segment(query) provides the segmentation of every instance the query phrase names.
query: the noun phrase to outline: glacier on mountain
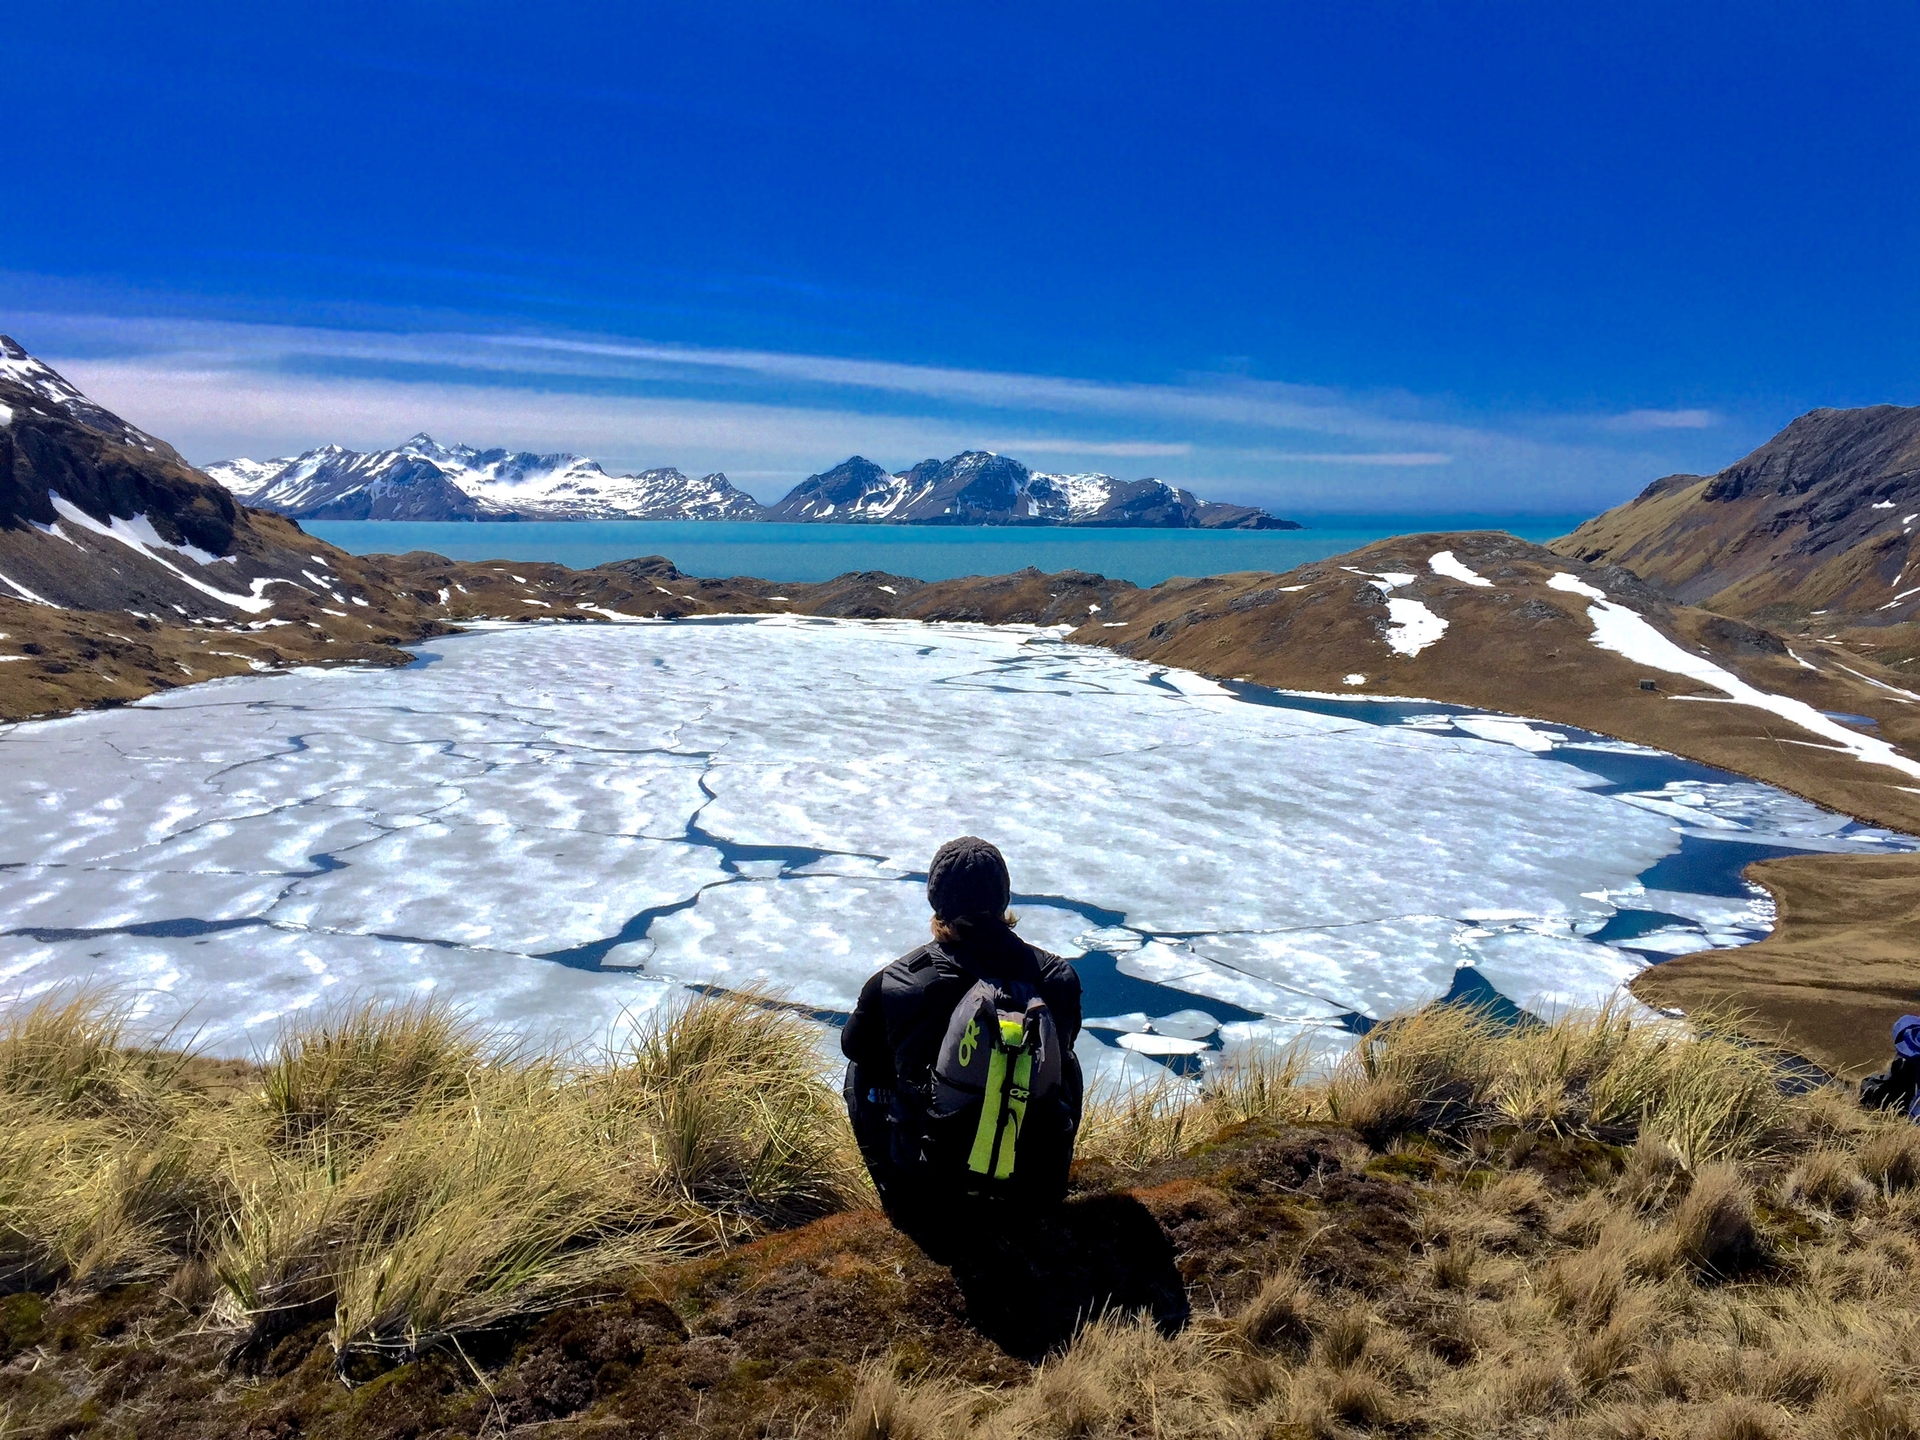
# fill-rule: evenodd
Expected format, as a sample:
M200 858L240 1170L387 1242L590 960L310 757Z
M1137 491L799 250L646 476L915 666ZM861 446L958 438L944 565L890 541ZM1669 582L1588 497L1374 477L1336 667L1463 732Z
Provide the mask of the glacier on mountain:
M417 665L397 671L314 671L211 682L124 708L8 727L0 743L18 794L0 815L0 978L17 995L81 981L130 989L153 1027L184 1021L216 1055L248 1052L291 1014L331 998L438 994L529 1035L592 1043L686 986L772 987L823 1015L846 1011L871 969L925 936L924 864L941 840L971 830L1009 853L1025 934L1078 960L1087 989L1087 1059L1099 1068L1181 1058L1152 1034L1209 1048L1262 1036L1339 1049L1371 1019L1448 994L1467 974L1526 1005L1598 1000L1661 952L1759 938L1772 915L1764 894L1733 881L1697 894L1701 846L1737 870L1752 847L1875 850L1906 844L1752 782L1644 778L1661 756L1556 730L1523 747L1439 706L1296 704L1059 641L1050 630L781 617L607 626L515 625L435 641ZM1624 756L1637 770L1629 785L1606 778Z
M421 433L393 450L362 453L329 444L293 457L265 462L242 458L210 464L204 471L250 504L306 519L755 519L762 507L718 473L693 479L670 467L628 475L609 475L597 462L570 453L542 454L441 444Z

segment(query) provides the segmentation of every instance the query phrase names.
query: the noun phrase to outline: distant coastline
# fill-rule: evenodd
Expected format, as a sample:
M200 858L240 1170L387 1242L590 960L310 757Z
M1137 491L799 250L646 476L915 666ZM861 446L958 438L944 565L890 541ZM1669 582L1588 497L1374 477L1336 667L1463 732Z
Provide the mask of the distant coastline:
M377 524L430 523L465 525L544 524L629 524L674 523L777 525L781 524L836 525L852 528L901 527L942 528L1165 531L1171 529L1200 529L1204 527L1179 527L1132 520L1076 520L1014 516L987 518L948 516L894 520L874 517L853 516L840 521L786 521L772 515L744 517L736 516L696 515L666 519L617 519L584 515L498 512L448 517L444 520L415 522L385 517L349 522ZM1244 525L1221 533L1251 533L1306 530L1313 527L1296 520L1260 516L1261 523Z

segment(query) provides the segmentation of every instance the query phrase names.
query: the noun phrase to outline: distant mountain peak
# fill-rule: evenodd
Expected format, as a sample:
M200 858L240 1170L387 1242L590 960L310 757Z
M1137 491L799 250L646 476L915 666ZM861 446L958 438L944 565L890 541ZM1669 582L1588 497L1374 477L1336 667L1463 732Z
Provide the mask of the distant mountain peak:
M968 449L945 460L929 458L896 475L858 454L803 481L767 511L767 519L824 522L949 524L1037 524L1143 526L1162 528L1298 528L1256 507L1210 504L1153 478L1125 483L1105 474L1052 474L1030 471L1023 463L993 451Z
M242 458L209 465L205 471L253 506L277 510L298 519L403 519L432 520L756 518L762 507L718 473L692 480L671 466L631 475L609 475L596 461L566 452L544 454L441 444L423 430L389 451L355 452L336 445L322 446L297 456L263 462Z
M185 464L173 447L144 432L90 399L56 370L30 353L10 336L0 335L0 385L13 387L15 396L30 396L30 402L121 444L130 445L167 460ZM10 403L5 395L0 395L0 403Z

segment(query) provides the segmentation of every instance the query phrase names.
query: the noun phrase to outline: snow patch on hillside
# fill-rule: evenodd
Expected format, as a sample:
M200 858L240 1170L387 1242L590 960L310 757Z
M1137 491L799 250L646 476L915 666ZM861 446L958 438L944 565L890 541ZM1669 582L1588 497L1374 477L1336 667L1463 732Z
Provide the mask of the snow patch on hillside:
M1397 653L1412 657L1440 639L1448 627L1448 622L1420 601L1404 598L1390 598L1388 602L1390 625L1386 638L1390 647Z
M1434 573L1478 587L1489 587L1493 583L1458 560L1450 549L1435 553L1430 559L1429 566Z
M1561 571L1548 580L1550 587L1583 595L1593 601L1588 610L1595 646L1620 654L1635 664L1688 678L1720 690L1728 703L1742 704L1773 713L1863 761L1892 768L1920 778L1920 761L1904 756L1885 740L1861 734L1803 701L1760 690L1703 656L1690 652L1655 629L1641 614L1605 598L1605 592Z
M272 608L273 601L257 595L240 595L221 589L187 572L157 551L168 550L197 564L211 564L221 558L187 544L174 544L161 538L145 514L128 519L113 516L104 524L56 492L49 492L49 498L60 516L75 526L127 547L167 571L186 585L228 606L256 614Z

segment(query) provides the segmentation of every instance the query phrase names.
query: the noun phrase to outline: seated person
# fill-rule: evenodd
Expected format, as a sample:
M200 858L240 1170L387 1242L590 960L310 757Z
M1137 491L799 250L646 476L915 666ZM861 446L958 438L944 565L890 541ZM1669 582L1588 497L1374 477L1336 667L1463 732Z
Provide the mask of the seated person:
M1895 1056L1887 1070L1867 1077L1859 1083L1859 1103L1870 1108L1898 1109L1920 1123L1920 1016L1906 1014L1894 1023L1892 1037Z
M844 1092L860 1149L889 1217L936 1259L966 1237L966 1227L951 1224L955 1207L1012 1200L1026 1207L1055 1205L1063 1199L1082 1107L1082 1076L1073 1048L1081 1026L1080 977L1065 960L1024 943L1014 932L1009 872L998 849L970 835L943 844L928 868L932 939L871 976L841 1037L849 1065Z

